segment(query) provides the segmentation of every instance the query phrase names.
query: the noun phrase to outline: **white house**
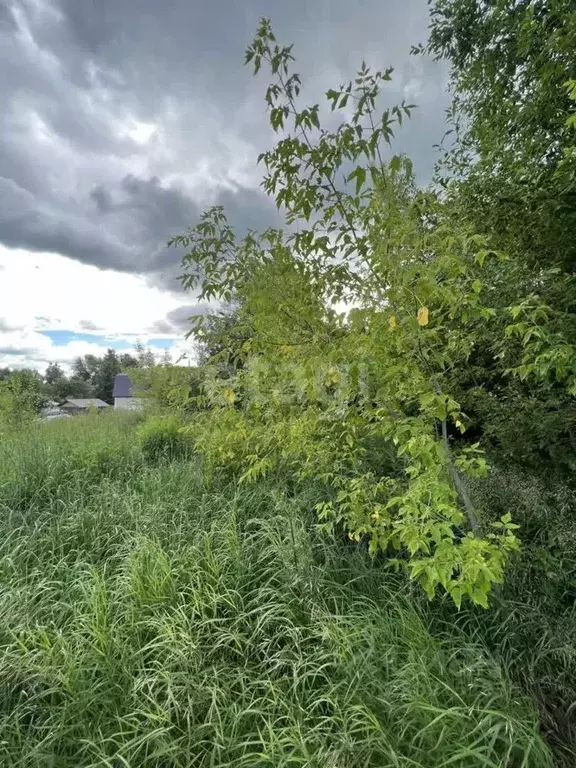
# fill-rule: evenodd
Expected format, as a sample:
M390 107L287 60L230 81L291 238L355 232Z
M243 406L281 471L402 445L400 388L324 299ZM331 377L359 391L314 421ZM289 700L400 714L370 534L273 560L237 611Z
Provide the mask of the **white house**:
M133 396L133 385L130 378L127 374L120 373L116 375L113 388L114 408L128 410L142 410L143 406L142 399Z

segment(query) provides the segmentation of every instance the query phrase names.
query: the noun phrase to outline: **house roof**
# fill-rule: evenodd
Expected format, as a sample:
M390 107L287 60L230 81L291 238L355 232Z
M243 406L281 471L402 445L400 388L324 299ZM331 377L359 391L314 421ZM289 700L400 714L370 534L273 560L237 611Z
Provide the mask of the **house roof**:
M113 390L113 397L132 397L132 383L130 377L126 374L118 373L115 378Z
M65 408L69 407L82 408L96 407L97 408L108 407L108 404L100 399L96 398L69 398L66 402L62 407Z

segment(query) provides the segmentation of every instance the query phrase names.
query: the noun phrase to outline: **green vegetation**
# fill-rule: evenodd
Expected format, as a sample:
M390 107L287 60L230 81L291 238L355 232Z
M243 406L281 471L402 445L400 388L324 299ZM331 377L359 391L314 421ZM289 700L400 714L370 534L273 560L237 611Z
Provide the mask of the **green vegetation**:
M119 353L110 347L102 357L91 354L76 358L73 363L71 372L68 376L58 363L49 363L43 376L35 370L28 369L14 370L7 368L0 368L0 429L2 421L22 420L23 416L32 417L49 401L63 402L68 398L98 398L109 403L113 403L113 390L115 377L119 373L128 371L143 374L157 368L173 370L169 351L165 350L161 362L157 361L152 350L137 342L134 355L125 352Z
M162 459L169 459L192 454L192 442L182 430L182 425L176 416L157 416L147 420L138 430L137 437L144 457L150 461L158 461Z
M553 766L552 758L539 733L535 703L510 678L505 642L501 644L502 659L490 653L475 613L462 613L461 626L445 623L401 576L394 576L362 549L315 532L312 510L318 491L313 486L293 496L280 478L243 487L219 477L208 480L198 460L147 461L138 447L134 414L108 415L32 425L0 445L1 580L0 641L0 764L18 767L71 766L328 766Z
M389 144L414 107L383 105L381 91L393 75L362 64L354 79L326 93L327 104L303 105L291 47L277 44L269 21L263 19L245 58L255 71L268 70L266 104L278 143L260 156L265 168L263 186L285 215L287 227L235 238L222 208L211 208L194 228L171 241L184 248L182 285L227 305L220 314L197 318L192 329L203 348L198 370L137 364L133 378L146 394L148 413L93 416L53 425L32 422L37 379L25 372L0 380L0 511L4 536L0 544L0 758L9 766L143 766L395 768L568 768L576 763L576 490L574 482L576 435L575 189L576 14L571 1L435 0L427 52L447 59L452 74L454 143L442 154L433 186L420 189L408 158L392 154ZM110 354L96 370L80 360L73 375L108 388L116 362Z

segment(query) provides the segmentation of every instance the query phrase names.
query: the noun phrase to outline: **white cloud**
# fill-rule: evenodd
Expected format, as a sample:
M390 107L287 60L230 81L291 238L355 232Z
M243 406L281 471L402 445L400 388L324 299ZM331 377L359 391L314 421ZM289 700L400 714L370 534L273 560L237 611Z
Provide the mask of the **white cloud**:
M157 131L157 126L153 124L144 122L134 121L131 127L126 132L129 137L138 144L147 144L151 138Z
M154 322L182 304L182 299L171 293L149 285L144 277L96 268L56 254L12 250L0 247L0 264L3 268L0 286L0 314L9 325L38 329L39 318L50 318L49 326L44 322L42 329L86 332L85 321L104 335L143 334Z
M56 345L42 331L66 331L103 336L107 340L134 342L139 339L145 343L160 336L174 340L174 358L193 346L178 334L158 333L152 325L183 304L182 297L150 285L144 277L96 268L56 254L11 250L0 247L0 366L21 367L29 365L43 371L49 361L57 361L66 366L77 356L89 353L99 355L105 354L106 345L80 340Z
M63 368L68 369L75 357L91 354L102 356L106 351L106 347L93 343L82 341L72 341L65 345L55 345L47 336L29 329L14 331L0 331L0 368L5 367L16 368L31 367L43 372L50 362L58 362Z

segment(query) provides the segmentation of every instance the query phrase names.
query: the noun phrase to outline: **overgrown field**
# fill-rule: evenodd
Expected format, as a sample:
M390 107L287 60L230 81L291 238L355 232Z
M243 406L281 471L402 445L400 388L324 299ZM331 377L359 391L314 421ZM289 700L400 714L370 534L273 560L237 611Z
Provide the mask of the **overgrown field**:
M574 682L574 620L561 598L570 564L554 558L555 549L545 542L548 561L540 564L538 536L554 536L554 525L534 536L530 559L516 564L508 590L489 612L464 607L459 614L445 602L430 603L402 577L396 577L358 547L314 532L315 489L291 496L279 481L263 481L245 488L218 476L206 477L197 459L142 451L134 419L114 415L34 425L5 439L0 447L0 765L14 768L100 766L129 767L308 766L343 768L366 766L414 768L497 766L544 768L564 759L569 766L570 704ZM526 490L525 514L534 509L534 498L543 490ZM513 481L497 476L501 497Z

